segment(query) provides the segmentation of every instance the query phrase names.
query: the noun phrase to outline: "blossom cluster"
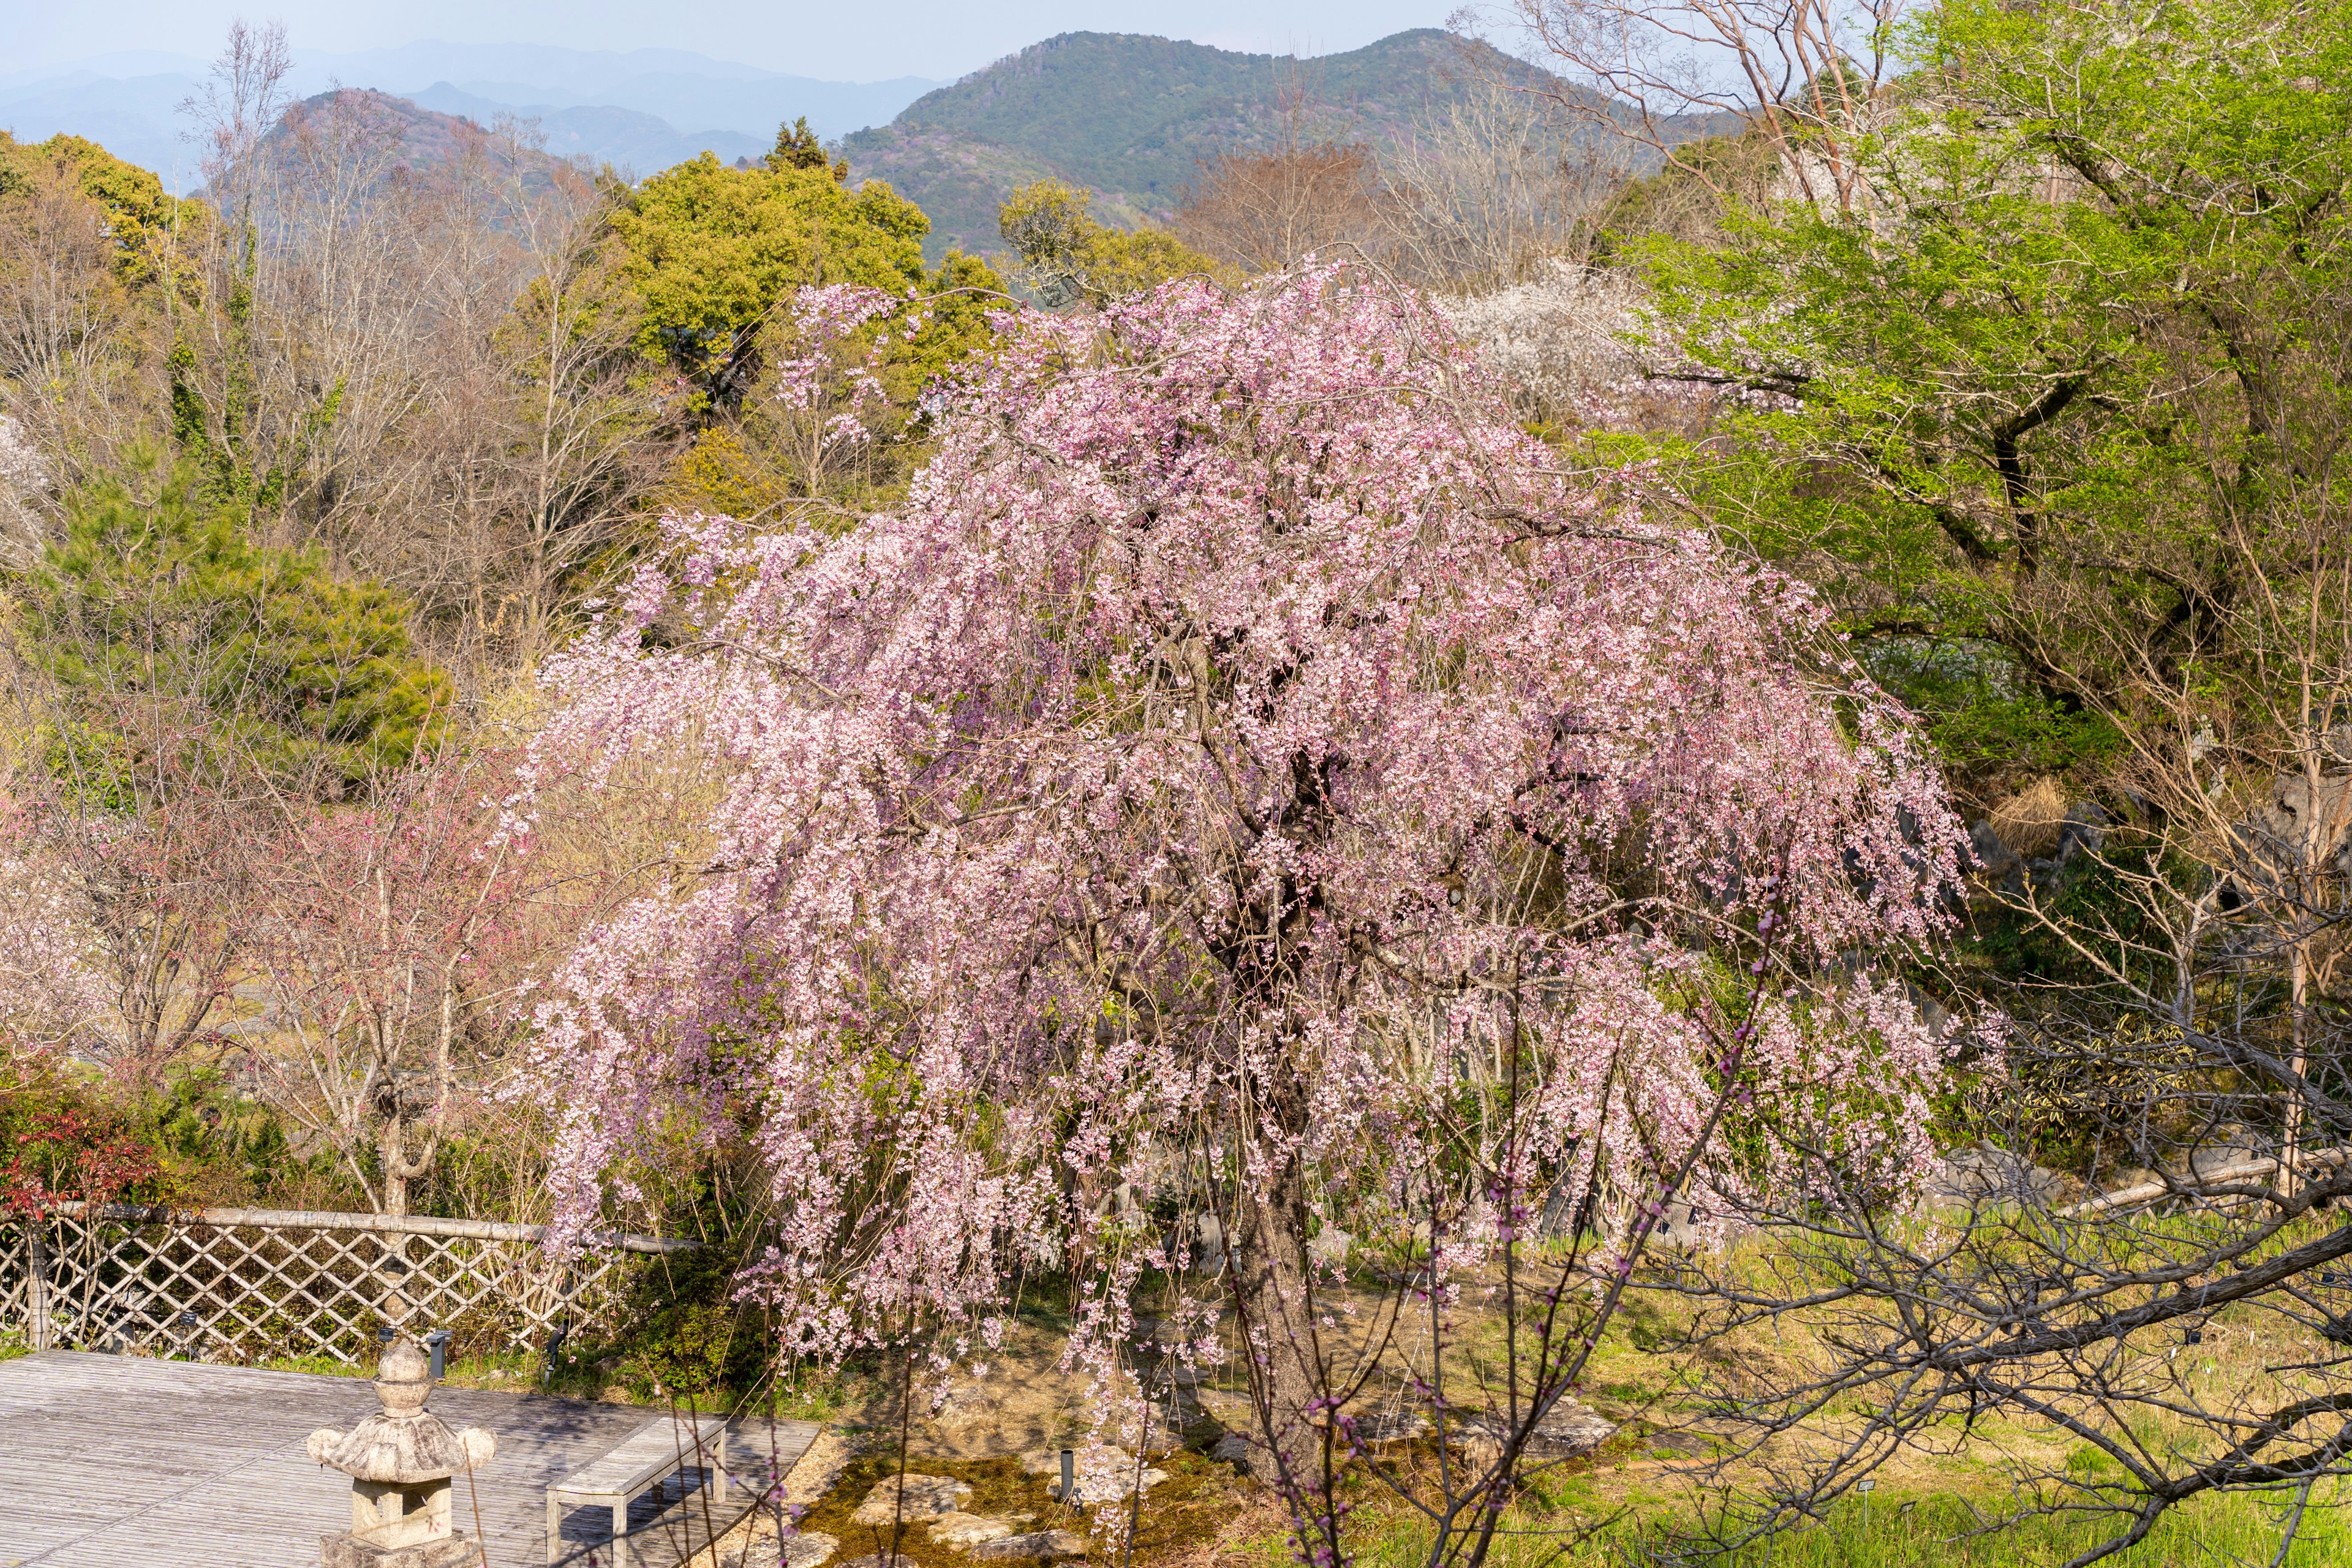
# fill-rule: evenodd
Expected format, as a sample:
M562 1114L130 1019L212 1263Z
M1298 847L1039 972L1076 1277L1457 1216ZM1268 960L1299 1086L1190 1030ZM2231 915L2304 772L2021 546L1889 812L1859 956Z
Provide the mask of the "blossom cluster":
M1643 299L1637 284L1623 275L1554 259L1534 279L1480 295L1444 302L1443 309L1453 329L1475 346L1488 372L1540 410L1577 409L1643 378L1644 366L1632 344L1642 331Z

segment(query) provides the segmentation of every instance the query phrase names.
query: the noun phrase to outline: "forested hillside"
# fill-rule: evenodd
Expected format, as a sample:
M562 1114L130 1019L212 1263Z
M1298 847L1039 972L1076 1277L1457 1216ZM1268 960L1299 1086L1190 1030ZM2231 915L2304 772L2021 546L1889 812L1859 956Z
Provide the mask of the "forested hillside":
M0 141L0 1234L96 1249L173 1227L414 1236L422 1216L528 1223L543 1248L444 1324L467 1378L824 1424L831 1468L804 1495L751 1470L761 1506L715 1562L1052 1559L1641 1568L2340 1562L2352 1539L2352 5L2285 0L1648 8L1526 0L1514 45L1423 31L1311 63L1093 32L1026 49L841 145L796 113L747 150L627 180L534 136L361 89L298 96L283 29L237 27L189 115L200 195L85 137ZM429 1326L404 1261L239 1279L267 1310L229 1314L157 1244L43 1319L58 1343L285 1366L289 1319L344 1300L348 1342ZM521 1294L607 1263L609 1293L549 1341ZM0 1357L32 1321L0 1275Z
M1577 94L1581 91L1499 51L1433 28L1397 34L1359 50L1301 60L1133 35L1073 33L1045 41L915 101L887 125L853 133L843 144L856 172L886 179L933 217L932 250L993 247L996 207L1018 186L1049 175L1093 191L1105 216L1128 224L1166 223L1203 163L1224 153L1264 153L1288 138L1391 149L1451 105L1502 84Z

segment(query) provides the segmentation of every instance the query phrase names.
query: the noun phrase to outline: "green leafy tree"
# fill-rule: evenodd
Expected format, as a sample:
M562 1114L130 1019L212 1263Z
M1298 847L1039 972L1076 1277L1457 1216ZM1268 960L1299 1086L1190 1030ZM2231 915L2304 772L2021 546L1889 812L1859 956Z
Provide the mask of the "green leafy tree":
M1108 227L1092 218L1088 193L1058 180L1044 179L1016 190L999 210L1000 233L1017 256L1040 298L1051 308L1082 300L1094 303L1146 289L1179 276L1203 275L1232 285L1240 279L1235 268L1186 246L1171 233L1149 229L1129 231Z
M143 472L98 482L68 498L64 532L16 595L16 639L35 725L46 733L52 763L82 795L119 807L168 802L183 783L205 787L254 772L281 786L340 796L406 759L436 731L451 702L448 679L412 649L404 602L377 584L338 582L315 552L277 549L248 542L243 509L208 495L199 470L185 462L165 475L152 462Z
M39 142L22 142L0 130L0 203L34 195L47 177L61 174L104 211L108 236L115 248L117 271L128 285L159 282L172 268L173 258L183 248L195 245L213 216L204 202L172 197L155 174L113 156L97 142L62 132Z
M781 171L788 169L828 171L836 183L845 183L848 171L847 162L834 158L803 116L788 126L781 127L775 146L764 160L770 170Z
M836 343L804 345L797 315L788 306L767 329L770 343L789 358L807 347L875 379L884 395L878 404L859 403L859 438L845 442L829 424L838 407L777 396L774 372L770 369L724 420L709 424L673 466L656 499L671 507L753 520L812 503L845 522L895 499L933 448L923 393L959 362L985 352L995 338L990 314L1012 303L1004 280L981 259L952 252L925 280L922 304L909 312L913 327L879 321Z
M673 364L722 401L738 400L757 376L759 333L780 301L803 284L857 283L901 293L921 289L926 279L919 242L929 226L920 211L876 180L853 192L828 166L794 163L798 145L788 132L764 166L730 168L709 153L645 182L612 216L612 229L623 250L622 270L643 309L635 345L648 360Z
M1862 113L1841 154L1852 163L1852 200L1806 200L1792 172L1815 154L1801 139L1780 148L1762 200L1727 199L1720 236L1646 245L1664 342L1690 360L1687 375L1733 394L1708 442L1681 449L1681 473L1715 512L1831 588L1874 665L1928 710L1955 761L1990 776L2171 766L2202 725L2221 735L2277 699L2308 606L2343 570L2347 310L2351 312L2352 13L2263 0L2204 0L2140 11L2097 0L2022 9L1986 0L1950 0L1908 23L1895 51L1916 68Z

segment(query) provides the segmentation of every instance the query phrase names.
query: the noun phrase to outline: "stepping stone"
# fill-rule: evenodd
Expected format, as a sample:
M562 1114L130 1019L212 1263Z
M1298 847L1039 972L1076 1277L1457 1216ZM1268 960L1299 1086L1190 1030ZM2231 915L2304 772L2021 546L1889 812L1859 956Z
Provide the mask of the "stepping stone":
M722 1543L716 1568L769 1568L778 1558L772 1532L730 1539ZM783 1539L782 1555L782 1568L819 1568L830 1560L838 1547L836 1537L822 1532L811 1531L790 1534Z
M902 1512L898 1505L898 1477L889 1477L871 1490L851 1517L854 1523L886 1527L900 1517L909 1522L919 1522L958 1510L972 1491L969 1485L946 1478L909 1474L905 1477L905 1505Z
M929 1526L931 1539L940 1544L963 1549L1010 1537L1017 1532L1018 1525L1011 1519L978 1516L958 1510L932 1518Z
M1088 1549L1086 1538L1067 1529L1054 1529L1011 1536L984 1543L973 1549L971 1554L975 1559L992 1560L1035 1559L1086 1555Z

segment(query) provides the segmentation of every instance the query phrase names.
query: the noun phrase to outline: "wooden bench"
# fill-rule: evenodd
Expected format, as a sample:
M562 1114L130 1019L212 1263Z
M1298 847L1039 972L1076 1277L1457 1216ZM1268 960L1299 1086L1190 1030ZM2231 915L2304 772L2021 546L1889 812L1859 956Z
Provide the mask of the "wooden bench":
M549 1489L546 1502L549 1563L561 1561L560 1527L564 1506L604 1506L611 1508L613 1521L612 1557L613 1568L627 1568L628 1508L635 1499L675 1476L680 1478L687 1466L698 1466L708 1485L714 1483L719 1501L727 1496L726 1420L720 1416L661 1416L646 1424L616 1447Z

